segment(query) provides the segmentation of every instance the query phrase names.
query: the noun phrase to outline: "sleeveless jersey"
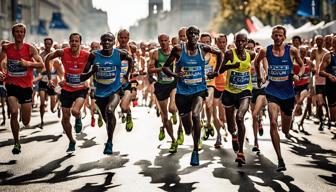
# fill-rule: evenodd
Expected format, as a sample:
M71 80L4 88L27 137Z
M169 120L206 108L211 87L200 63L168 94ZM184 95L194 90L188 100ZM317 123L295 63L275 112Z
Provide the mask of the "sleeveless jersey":
M194 56L189 56L186 49L185 44L181 44L182 49L180 59L177 61L176 66L176 72L179 73L180 71L184 71L185 73L184 77L178 79L177 84L177 94L188 95L194 94L202 91L207 90L207 86L206 86L204 69L205 63L200 47L200 45L197 45L197 54Z
M67 91L72 92L84 89L85 87L85 83L80 81L80 76L82 73L88 60L89 54L89 52L82 50L80 52L79 56L77 57L72 56L70 48L65 48L64 51L63 55L61 59L62 63L64 67L64 79L66 80L66 84L61 88Z
M266 94L268 94L283 100L291 98L295 96L294 90L293 81L290 77L292 73L293 69L293 63L290 56L290 47L289 45L285 45L285 51L283 56L279 57L274 56L272 52L273 45L271 45L267 47L266 55L269 66L268 73L268 77L269 83L265 90Z
M240 63L240 67L235 69L231 69L227 70L227 79L225 89L227 91L236 94L246 90L252 91L251 71L250 73L251 67L251 58L250 54L246 51L245 50L246 59L242 62L238 57L235 49L232 49L233 55L233 64L238 62Z
M98 97L107 97L116 92L121 86L120 78L121 70L121 66L120 53L119 49L114 48L111 56L107 56L103 55L101 51L96 51L95 53L96 57L93 63L98 65L98 71L95 73L94 78L94 84L96 88L96 93L94 94Z
M33 85L33 68L22 67L22 64L21 59L23 59L29 61L33 61L31 55L30 57L29 51L30 45L25 43L23 45L21 49L16 51L14 43L11 43L7 45L7 74L4 82L7 84L11 84L24 88L32 87Z
M326 67L326 72L332 74L334 76L336 76L336 54L332 52L331 54L330 52L331 56L331 60L330 64ZM335 86L336 83L331 82L329 78L326 78L326 85L331 86Z
M160 73L159 71L157 83L162 84L169 84L174 82L175 80L175 78L173 77L168 77L162 70ZM170 55L165 55L162 51L161 47L159 50L158 48L158 60L156 66L156 68L160 68L163 67L164 63L165 63L169 56ZM174 66L172 65L171 64L170 68L173 72L174 69Z
M205 71L205 75L207 74L210 72L214 72L216 65L217 59L216 55L209 53L210 54L210 58L207 62L206 60ZM207 86L211 86L215 87L215 79L210 79L206 76L205 76L206 80Z
M304 65L304 71L303 75L302 75L300 80L296 81L294 81L294 85L296 86L300 86L304 85L309 84L310 79L310 75L311 71L309 64L305 64L308 62L306 62L306 58L305 57L303 61ZM299 65L295 64L293 66L294 74L298 75L300 71L300 69Z

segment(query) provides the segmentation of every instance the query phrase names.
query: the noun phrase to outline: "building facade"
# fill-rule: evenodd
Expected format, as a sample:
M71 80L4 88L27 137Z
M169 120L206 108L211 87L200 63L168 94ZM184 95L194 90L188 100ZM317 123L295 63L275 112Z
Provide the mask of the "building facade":
M47 36L53 37L55 41L60 42L68 41L68 37L71 32L78 32L82 34L84 42L99 41L100 34L110 31L107 22L107 13L94 8L92 4L92 0L56 0L58 1L50 0L1 0L0 7L0 38L3 39L12 40L11 27L14 23L21 22L27 26L27 30L26 41L31 42L42 42L43 38Z

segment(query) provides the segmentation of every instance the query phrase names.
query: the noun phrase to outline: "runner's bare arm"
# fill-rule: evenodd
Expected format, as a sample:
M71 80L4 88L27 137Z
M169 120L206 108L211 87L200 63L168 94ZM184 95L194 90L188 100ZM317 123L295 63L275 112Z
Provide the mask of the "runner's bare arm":
M294 47L292 46L290 49L290 53L292 56L293 60L295 60L300 67L300 70L297 76L299 77L299 80L304 73L304 69L305 70L304 64L299 54L298 50Z
M149 74L160 72L163 69L159 68L156 68L156 67L155 63L156 65L158 58L158 50L156 49L154 50L152 50L150 56L150 60L148 70Z
M120 60L127 60L128 64L128 69L125 75L124 74L124 78L126 78L126 80L129 80L131 71L133 68L133 63L134 63L132 58L126 51L120 50Z
M80 80L81 82L85 82L88 79L95 73L98 71L98 66L93 63L95 59L95 55L94 53L90 53L87 64L86 65L83 72L80 76Z
M175 45L171 52L171 53L165 63L162 69L162 70L168 77L172 77L172 76L176 77L180 76L178 74L173 72L172 70L171 72L170 66L173 62L174 61L179 59L180 58L180 54L182 49L181 49L180 45Z
M232 50L227 50L225 53L224 59L219 70L220 75L221 74L225 72L226 70L235 68L239 68L240 64L241 63L237 63L228 65L227 63L230 61L232 64L233 60L233 54Z
M323 77L325 77L334 82L336 82L336 77L333 75L327 72L326 73L326 68L327 68L331 61L331 54L329 53L327 53L323 56L319 70L319 75Z
M260 51L257 55L254 61L256 72L257 73L258 85L260 88L262 80L260 69L260 63L265 57L266 59L266 53L264 49L260 49Z
M40 69L44 67L44 65L43 61L41 57L38 53L36 48L30 45L29 50L29 52L31 56L34 60L32 61L28 61L22 58L21 57L22 65L22 66L27 67L38 68Z
M0 69L1 71L5 71L6 69L7 68L5 59L7 58L7 45L5 44L6 45L2 45L2 49L0 53Z
M46 56L45 62L45 66L47 73L48 79L51 80L50 62L51 60L56 58L58 57L62 57L64 52L63 53L63 49L59 49L55 51L50 53Z

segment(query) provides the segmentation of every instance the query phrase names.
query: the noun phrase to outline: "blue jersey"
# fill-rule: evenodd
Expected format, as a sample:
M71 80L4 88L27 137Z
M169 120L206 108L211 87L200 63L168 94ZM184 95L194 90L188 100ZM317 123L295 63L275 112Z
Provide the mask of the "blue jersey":
M293 63L290 56L290 47L289 45L285 45L285 51L283 56L281 57L274 56L272 52L273 45L271 45L267 47L266 55L269 66L268 71L268 77L269 83L265 90L266 94L271 95L280 99L287 99L291 98L295 96L293 81L291 77L293 70Z
M96 88L96 93L95 93L97 97L107 97L114 93L121 87L120 76L121 72L121 68L120 51L117 49L113 49L113 52L111 56L106 56L102 55L101 51L97 51L95 52L96 58L95 56L94 64L98 64L98 71L95 73L94 78L94 84Z
M199 44L196 52L198 53L194 56L188 56L186 48L186 44L181 44L182 49L180 59L177 61L176 66L176 72L179 73L180 71L184 71L185 75L177 80L177 89L176 93L178 94L187 95L194 94L202 91L207 90L207 88L205 78L205 72L204 70L206 63L202 55L202 52Z
M333 75L334 76L336 76L336 54L331 52L330 55L331 53L331 60L330 64L326 67L326 72ZM335 83L331 82L329 78L326 78L326 84L329 85L333 85L333 87Z

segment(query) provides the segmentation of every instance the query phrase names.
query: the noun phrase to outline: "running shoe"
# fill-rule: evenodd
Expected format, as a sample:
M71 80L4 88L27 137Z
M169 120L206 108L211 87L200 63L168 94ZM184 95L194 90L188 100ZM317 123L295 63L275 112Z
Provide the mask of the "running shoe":
M133 123L132 118L131 116L127 116L126 119L126 129L128 132L132 131L133 127Z
M198 151L201 151L203 148L203 144L201 138L199 141L198 147Z
M14 148L13 146L12 152L13 154L17 154L21 153L21 145L19 143L15 143Z
M103 119L101 115L99 113L98 120L98 126L99 128L103 126Z
M70 142L68 148L66 152L69 153L71 153L75 151L75 147L76 143L75 142L71 143L73 142Z
M93 116L91 119L91 127L95 127L95 118Z
M212 136L213 137L215 133L215 131L214 133L215 128L213 124L210 124L210 126L208 130L211 137Z
M260 120L258 123L259 126L258 129L259 136L263 136L264 131L263 128L262 123Z
M209 137L210 133L208 128L203 127L202 129L201 129L203 133L202 140L206 141Z
M286 171L286 167L284 162L283 159L279 159L278 164L278 166L276 170L277 172Z
M122 119L122 123L125 123L126 121L126 117L123 113L122 117L121 121Z
M182 130L180 131L178 131L177 143L180 145L182 145L184 141L184 134Z
M232 147L235 153L239 150L238 136L236 136L232 135Z
M75 127L74 125L75 131L76 133L80 133L82 130L82 123L81 118L76 118L75 123Z
M256 145L252 148L252 152L260 152L259 146L257 145Z
M132 101L133 103L133 107L137 107L138 105L138 99L136 99Z
M218 149L220 148L222 144L221 140L221 136L219 136L221 135L217 136L216 143L214 145L215 148Z
M111 141L107 141L109 142L105 143L105 148L103 154L110 155L114 154L113 153L113 150L112 149L113 145Z
M162 141L165 137L164 127L160 127L159 138L160 141Z
M236 162L242 164L246 164L245 157L243 153L237 153L237 157L235 161Z
M169 153L176 153L177 152L178 144L176 141L174 143L173 141L169 150Z
M193 166L198 166L199 164L199 156L198 151L193 150L195 151L192 152L190 165Z
M171 117L172 122L175 126L177 123L177 117L176 112L174 112Z

